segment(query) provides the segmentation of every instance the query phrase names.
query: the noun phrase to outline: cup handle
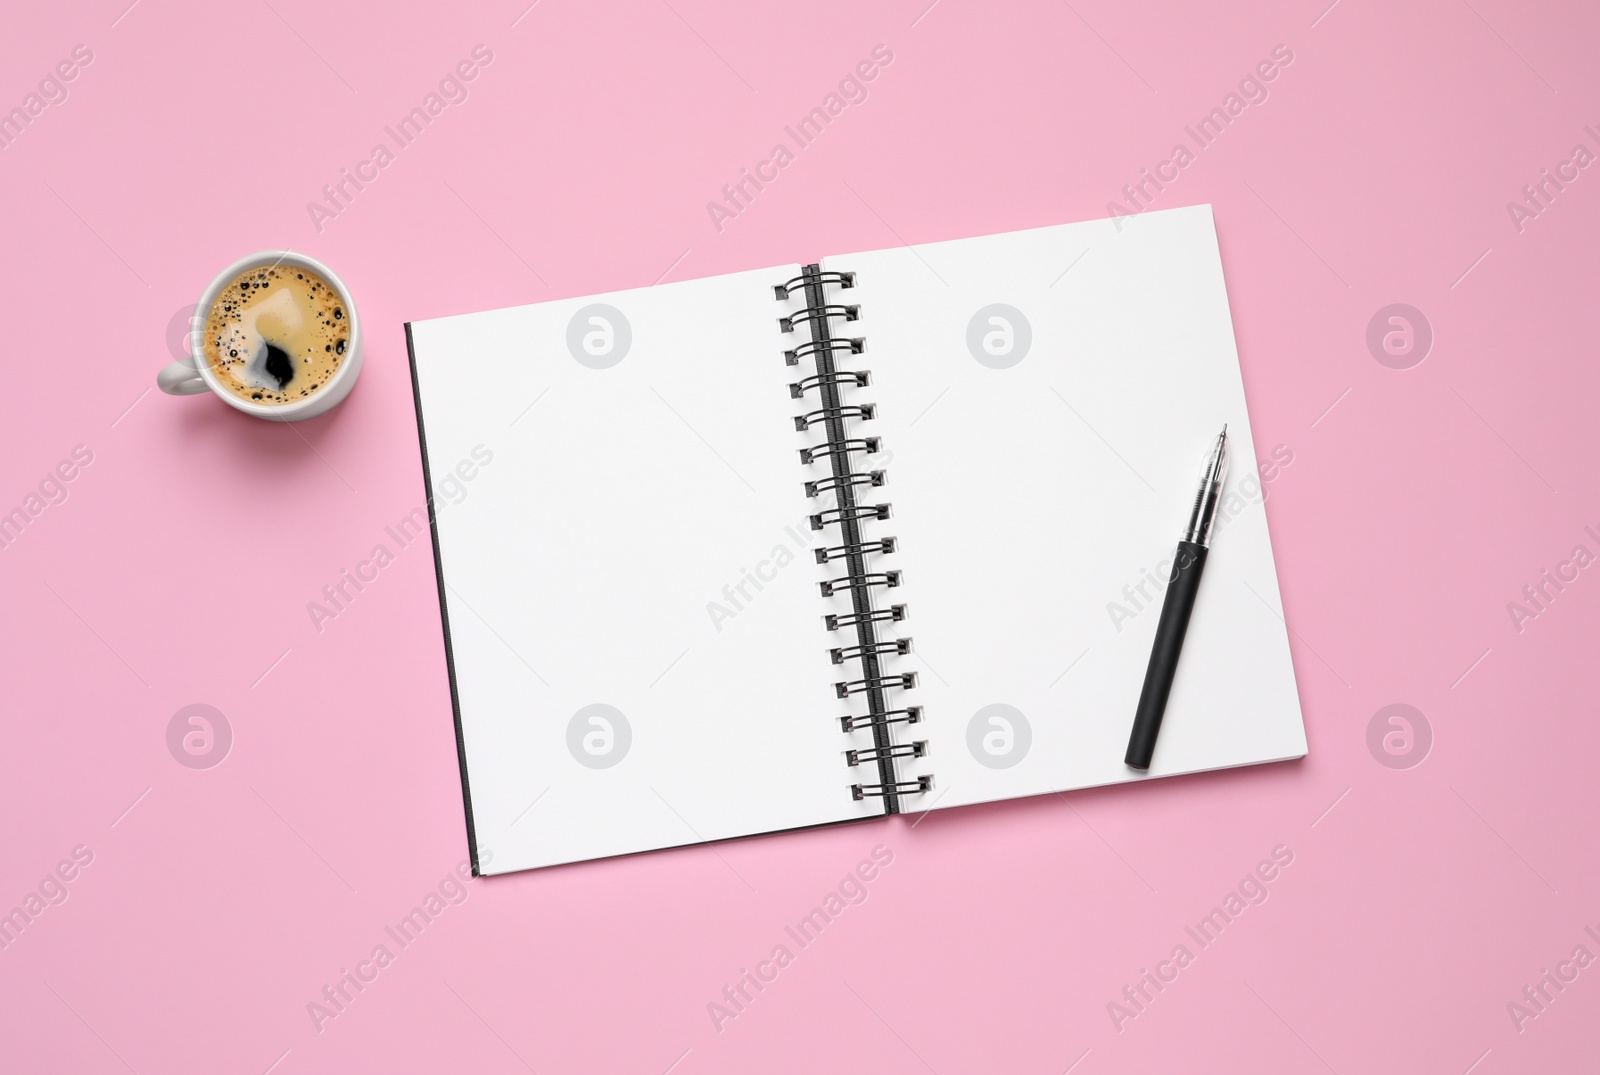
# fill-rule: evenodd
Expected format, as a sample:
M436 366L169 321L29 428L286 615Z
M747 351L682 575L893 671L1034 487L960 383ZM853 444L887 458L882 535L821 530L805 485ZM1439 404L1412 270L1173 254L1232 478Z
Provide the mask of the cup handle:
M175 395L191 395L209 391L209 387L199 373L192 355L166 365L160 370L157 377L157 385L165 393Z

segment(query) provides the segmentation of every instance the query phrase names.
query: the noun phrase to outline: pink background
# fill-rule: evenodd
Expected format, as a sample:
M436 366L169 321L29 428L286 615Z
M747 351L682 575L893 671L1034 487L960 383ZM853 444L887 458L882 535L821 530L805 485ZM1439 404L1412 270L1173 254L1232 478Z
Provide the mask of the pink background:
M10 512L79 444L94 458L0 555L5 661L0 910L19 904L80 844L94 860L0 955L0 1070L93 1072L603 1071L1506 1072L1592 1067L1600 964L1519 1030L1506 1005L1600 928L1593 640L1600 625L1600 583L1591 567L1519 632L1506 606L1600 528L1594 416L1600 180L1590 169L1518 231L1505 205L1593 136L1600 12L1588 4L1461 0L1129 5L1107 2L755 5L701 0L337 6L294 0L224 5L103 1L12 6L0 47L0 108L11 109L80 44L94 59L0 155L5 421L0 424L0 511ZM1280 44L1295 60L1155 204L1214 203L1257 442L1293 450L1267 501L1311 747L1302 762L479 880L320 1032L306 1009L466 856L432 564L424 546L409 550L319 635L305 606L423 499L402 322L885 246L1096 217ZM211 399L167 399L151 388L174 325L222 265L264 247L292 247L330 262L355 290L368 334L362 380L344 407L298 428L256 422ZM880 42L895 58L854 105L720 233L704 208ZM895 859L847 913L719 1033L706 1009L879 842ZM494 59L447 112L319 232L305 208L480 43ZM1368 353L1367 322L1391 302L1421 309L1436 337L1421 365L1394 371ZM222 765L193 771L168 753L167 722L192 702L218 707L235 735ZM1397 771L1368 752L1368 721L1393 702L1418 707L1434 734L1424 763ZM1209 949L1184 934L1280 844L1294 861ZM1119 1031L1106 1006L1182 942L1196 959Z

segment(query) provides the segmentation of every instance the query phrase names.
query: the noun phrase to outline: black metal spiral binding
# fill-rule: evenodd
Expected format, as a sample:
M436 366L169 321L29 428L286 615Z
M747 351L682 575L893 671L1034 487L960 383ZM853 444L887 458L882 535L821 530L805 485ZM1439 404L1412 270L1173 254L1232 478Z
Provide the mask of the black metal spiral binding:
M856 784L852 786L853 799L860 800L866 798L880 796L891 802L897 800L898 796L926 792L932 787L932 776L922 776L912 781L895 781L877 785ZM898 812L896 809L889 812Z
M890 504L864 504L858 497L886 482L883 470L853 470L852 455L876 455L882 447L876 436L851 436L850 423L872 421L877 413L871 403L845 403L844 390L871 385L870 372L838 369L836 360L865 352L864 338L835 338L833 328L836 321L855 322L860 316L859 305L827 302L826 288L854 289L855 273L827 271L814 264L804 266L800 276L773 287L777 300L786 301L794 294L804 294L805 309L779 318L780 330L790 334L804 324L812 338L784 351L785 363L792 366L809 357L815 372L788 385L793 400L815 391L818 407L794 418L796 429L803 432L820 425L827 439L799 452L804 465L826 465L829 475L804 481L807 497L831 496L834 505L809 516L812 530L838 526L841 543L814 551L819 565L839 561L846 567L845 575L819 583L824 597L848 593L853 611L823 617L827 631L854 630L855 644L830 648L832 663L859 662L861 676L834 684L838 698L864 695L868 713L839 718L844 732L871 730L873 746L845 751L847 765L875 767L878 781L855 783L850 788L853 800L882 797L887 813L902 812L901 797L928 791L933 778L899 779L897 759L924 757L927 742L895 743L894 726L921 723L922 707L889 708L887 692L915 688L916 673L885 673L879 659L911 652L911 639L879 638L879 626L902 621L907 613L904 603L876 609L872 590L900 587L902 580L899 570L869 570L868 556L894 553L895 538L864 538L862 523L890 519Z
M845 732L850 732L858 729L898 723L915 724L921 721L921 706L914 706L893 710L881 715L870 714L858 716L853 715L840 717L842 727Z
M876 409L870 404L841 406L833 405L820 408L794 418L796 429L803 432L808 430L811 425L852 417L862 420L872 420ZM836 385L829 384L824 388L836 388Z
M860 305L836 305L809 307L800 313L780 318L780 328L786 332L792 331L795 325L808 322L814 325L819 324L834 316L842 317L847 321L856 321L859 317Z
M890 505L853 505L829 509L809 517L810 527L814 530L822 530L825 526L837 523L844 524L848 532L856 529L854 524L862 520L871 519L882 521L890 518ZM840 501L853 496L848 488L841 490Z
M783 351L786 363L791 366L798 365L800 358L822 351L841 351L851 354L859 354L865 352L865 338L850 338L817 342L811 342L799 345L795 348Z
M825 626L830 631L835 631L843 627L855 626L860 623L897 622L905 618L907 607L903 604L898 604L886 609L844 615L830 614L824 617Z
M899 744L884 748L853 749L846 751L846 757L850 764L854 765L887 757L924 757L926 750L926 740L903 744Z
M870 384L870 371L844 371L825 376L819 375L808 377L790 385L791 398L798 399L802 398L805 391L819 389L825 384L846 384L857 387L864 387Z
M832 663L841 665L845 660L855 659L867 652L882 654L906 655L911 652L912 638L907 638L879 641L869 646L836 647L829 651Z
M893 588L901 584L902 579L900 571L856 573L821 582L819 586L824 597L834 596L838 592L874 586Z
M897 688L906 690L913 689L916 685L916 672L870 677L858 680L837 682L835 686L836 696L842 699L857 694ZM863 662L876 655L869 651L859 657Z
M790 291L795 289L797 285L807 285L813 283L819 285L835 284L845 289L854 288L855 274L851 272L821 272L815 264L805 268L802 274L774 287L776 297L780 302L788 299Z
M817 563L826 564L833 560L855 553L869 553L890 554L896 550L896 540L893 536L864 542L817 549L814 551Z
M845 454L855 451L871 454L877 454L881 448L881 439L876 437L848 439L837 443L825 443L821 445L800 449L802 463L808 464L830 455Z

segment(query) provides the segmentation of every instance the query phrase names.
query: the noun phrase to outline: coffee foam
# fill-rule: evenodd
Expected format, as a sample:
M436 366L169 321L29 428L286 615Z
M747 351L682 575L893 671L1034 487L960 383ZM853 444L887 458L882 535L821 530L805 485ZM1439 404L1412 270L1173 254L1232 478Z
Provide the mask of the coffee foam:
M278 376L265 369L268 356L268 339L286 340L301 332L306 321L291 291L280 289L242 311L240 321L229 326L217 345L220 350L237 351L245 361L229 368L229 374L246 387L280 389L284 387Z
M208 317L205 342L206 358L222 384L235 394L254 403L283 404L306 398L328 382L342 363L349 342L350 325L343 302L336 290L318 275L304 269L270 266L246 271L230 281L214 303Z

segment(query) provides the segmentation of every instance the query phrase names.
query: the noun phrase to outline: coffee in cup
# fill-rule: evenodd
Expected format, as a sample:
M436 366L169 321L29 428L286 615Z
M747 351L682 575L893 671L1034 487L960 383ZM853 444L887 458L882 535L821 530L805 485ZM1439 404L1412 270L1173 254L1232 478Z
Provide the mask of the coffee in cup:
M261 405L282 405L306 400L329 382L345 360L351 337L351 321L340 293L316 272L302 266L279 264L249 268L228 281L208 311L203 337L206 360L220 385L239 398Z

